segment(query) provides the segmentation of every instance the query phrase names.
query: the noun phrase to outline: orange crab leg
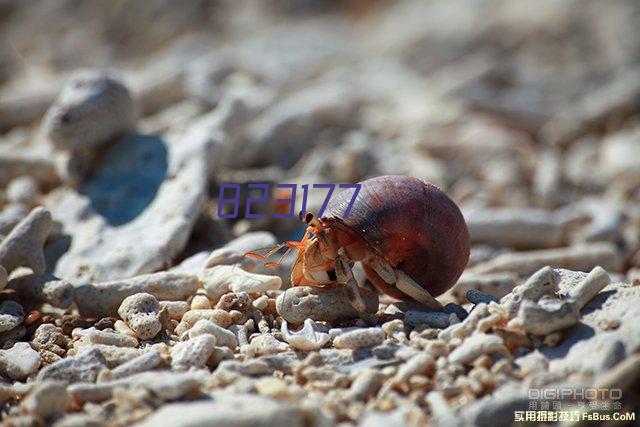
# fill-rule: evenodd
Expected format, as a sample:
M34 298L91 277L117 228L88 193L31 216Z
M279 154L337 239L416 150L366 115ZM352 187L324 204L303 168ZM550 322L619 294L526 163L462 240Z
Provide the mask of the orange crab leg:
M288 247L287 251L275 262L271 262L265 263L265 266L270 267L275 267L280 264L285 257L289 254L291 250L296 249L300 250L305 248L308 239L310 234L310 230L307 230L304 235L301 241L286 241L280 244L276 245L273 249L269 250L266 254L260 254L253 251L247 252L243 255L247 256L260 259L268 259L283 248Z

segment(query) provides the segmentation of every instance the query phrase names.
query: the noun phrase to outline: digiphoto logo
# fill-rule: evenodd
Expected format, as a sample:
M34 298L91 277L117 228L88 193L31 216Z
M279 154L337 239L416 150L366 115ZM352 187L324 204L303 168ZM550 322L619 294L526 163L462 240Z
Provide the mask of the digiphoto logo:
M618 401L622 399L622 389L596 388L532 388L528 390L528 398L531 400L567 400L571 401L586 400L601 400Z
M635 412L622 412L622 390L617 388L594 388L560 387L556 388L528 388L528 396L529 402L527 411L514 411L514 422L573 422L586 421L590 422L613 421L633 421L637 418Z

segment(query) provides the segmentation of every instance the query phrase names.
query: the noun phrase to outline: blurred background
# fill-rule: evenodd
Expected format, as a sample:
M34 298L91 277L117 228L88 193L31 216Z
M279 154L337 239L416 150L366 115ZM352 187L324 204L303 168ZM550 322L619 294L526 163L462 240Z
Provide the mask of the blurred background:
M409 174L439 185L460 205L468 221L474 245L470 267L506 251L543 250L594 242L607 243L618 257L612 271L635 278L639 261L640 157L640 1L498 1L367 1L363 0L239 1L158 0L154 1L1 1L0 6L0 151L0 235L5 234L36 204L48 206L58 224L47 247L50 269L63 278L83 280L106 280L154 271L170 266L252 231L268 230L280 240L298 235L301 227L297 219L222 220L216 215L220 182L349 183L384 174ZM312 208L324 199L324 193L310 194ZM274 204L263 207L268 214L279 207ZM96 70L107 70L110 81Z

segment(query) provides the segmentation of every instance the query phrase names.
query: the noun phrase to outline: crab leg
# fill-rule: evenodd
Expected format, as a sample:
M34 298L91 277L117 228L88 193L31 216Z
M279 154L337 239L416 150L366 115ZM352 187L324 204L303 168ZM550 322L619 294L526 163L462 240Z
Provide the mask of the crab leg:
M353 307L359 312L365 312L365 305L361 295L360 294L358 286L350 266L343 258L339 257L335 262L336 279L338 283L344 285L344 291Z
M418 284L406 274L400 270L396 270L397 280L395 284L398 289L422 303L426 305L430 309L436 311L442 311L443 307L441 303L434 298L430 293Z
M427 290L422 287L404 272L393 268L389 263L377 256L371 256L366 259L367 264L389 285L395 285L399 290L425 305L430 309L436 311L441 311L443 307Z

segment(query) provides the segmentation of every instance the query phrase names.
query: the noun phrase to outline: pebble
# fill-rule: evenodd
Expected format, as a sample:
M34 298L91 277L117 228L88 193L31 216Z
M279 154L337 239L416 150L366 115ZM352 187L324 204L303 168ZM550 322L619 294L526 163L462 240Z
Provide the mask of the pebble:
M179 342L171 349L171 365L173 369L180 370L186 370L190 368L204 368L210 356L212 355L217 342L216 338L212 335L208 334L203 334L188 340Z
M67 357L51 364L45 367L38 372L37 381L43 381L49 379L67 383L88 382L95 382L100 372L107 367L107 363L102 353L97 349L92 349L74 357Z
M614 244L599 242L572 246L564 248L508 253L499 255L490 261L474 266L472 272L479 274L484 274L504 272L512 272L522 276L530 275L546 266L582 271L589 270L599 265L607 270L616 272L621 271L624 260Z
M8 274L5 268L0 265L0 290L4 289L6 286L8 282Z
M41 364L41 359L39 353L32 348L28 343L20 342L16 342L10 349L0 350L0 372L14 380L22 380L28 377L37 371Z
M212 302L216 302L225 294L229 292L239 293L243 292L250 293L261 293L279 289L282 284L282 279L278 276L272 276L248 272L234 265L221 265L202 271L201 277L205 291Z
M27 395L22 404L25 411L43 420L47 420L58 414L65 412L70 407L72 402L65 383L60 381L47 380L37 384L31 392Z
M100 374L99 381L120 379L142 372L154 369L163 363L162 357L159 351L152 350L130 360L109 371L104 371Z
M191 339L204 334L209 334L215 337L217 346L223 346L227 347L231 350L235 350L238 345L238 341L234 333L217 325L217 324L210 320L206 319L199 319L188 332L188 338Z
M230 313L224 310L215 308L217 309L209 309L191 310L183 315L182 322L192 326L196 324L196 322L202 319L206 319L211 321L222 328L226 328L230 326L232 322L232 319Z
M507 351L502 340L499 336L481 333L476 333L464 340L460 346L452 351L448 358L451 363L460 363L464 364L469 363L481 356L487 354L500 353L504 353Z
M307 425L307 414L301 410L290 404L278 403L271 399L250 394L240 394L225 392L213 393L210 400L202 401L171 403L164 406L140 423L140 427L181 424L186 425L231 425L239 427L285 425L292 427L302 427Z
M159 301L160 307L162 308L166 308L170 318L176 320L181 320L184 314L190 309L190 305L185 301Z
M338 335L333 341L333 346L339 349L348 349L355 350L360 348L373 347L382 344L386 335L382 328L362 328Z
M358 314L345 296L343 287L339 285L330 285L320 288L298 286L288 289L276 299L276 310L284 319L293 324L301 324L308 318L318 321L333 321L358 318ZM369 291L361 290L361 294L365 303L365 312L372 314L376 313L378 308L378 295Z
M303 326L300 330L294 332L289 330L286 320L281 324L281 333L286 342L293 348L304 351L317 350L323 347L327 342L328 344L330 338L329 334L318 331L315 322L310 319L306 319Z
M16 302L12 300L5 300L0 305L0 332L3 332L11 330L17 327L24 320L25 314L22 306Z
M442 329L448 327L451 323L451 315L456 316L454 313L438 312L408 311L405 314L405 322L406 324L414 327L422 325L426 325L433 328Z
M162 327L157 315L160 309L160 305L154 296L147 293L138 293L125 298L118 309L118 313L125 322L136 334L141 340L148 340L154 338L160 331Z
M79 285L75 291L75 301L83 317L104 317L116 315L121 304L127 297L139 293L148 293L160 300L183 300L196 293L199 283L197 276L187 274L164 272L138 276L130 279L94 284Z
M137 115L135 103L128 89L118 78L101 71L84 71L75 75L66 83L57 99L47 112L43 121L43 131L57 148L69 150L94 149L110 141L115 137L133 129Z
M43 245L50 232L53 222L50 212L40 206L32 210L24 219L20 221L0 243L0 263L9 274L15 269L22 266L30 268L36 276L44 274L46 268L43 250Z
M500 299L496 297L482 292L474 289L470 289L466 294L466 299L473 304L478 304L483 303L488 304L492 302L499 303Z

